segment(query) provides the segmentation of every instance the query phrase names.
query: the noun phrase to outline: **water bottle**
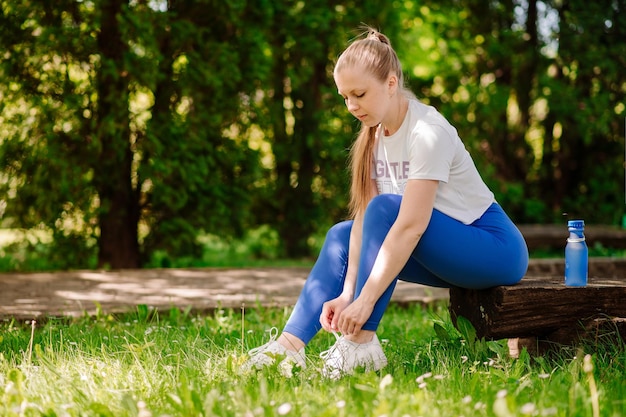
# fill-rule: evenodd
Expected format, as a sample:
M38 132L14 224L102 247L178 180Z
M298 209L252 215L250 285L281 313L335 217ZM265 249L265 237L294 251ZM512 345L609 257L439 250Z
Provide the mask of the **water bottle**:
M585 241L584 230L584 220L569 220L568 225L569 235L565 250L565 285L579 287L587 285L588 271L588 249Z

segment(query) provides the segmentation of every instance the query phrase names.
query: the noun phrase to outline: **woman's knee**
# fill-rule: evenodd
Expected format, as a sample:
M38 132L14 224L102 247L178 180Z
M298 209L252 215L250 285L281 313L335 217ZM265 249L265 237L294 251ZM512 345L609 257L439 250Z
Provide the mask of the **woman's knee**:
M377 221L382 221L386 219L394 222L398 215L401 201L401 196L392 194L382 194L374 197L369 203L365 212L365 218L370 218L377 219Z
M344 240L347 238L349 239L350 234L353 221L347 220L348 221L343 221L331 226L327 232L326 236L326 240Z

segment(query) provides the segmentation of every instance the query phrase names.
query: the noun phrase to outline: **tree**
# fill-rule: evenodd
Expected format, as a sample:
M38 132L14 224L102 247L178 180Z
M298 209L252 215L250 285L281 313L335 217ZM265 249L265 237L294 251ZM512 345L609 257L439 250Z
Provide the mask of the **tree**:
M57 267L139 267L161 250L171 257L199 256L198 234L211 233L227 239L264 224L279 232L284 256L297 257L309 255L308 238L345 216L348 184L347 154L359 125L348 113L332 81L333 62L364 21L388 34L400 55L409 84L422 100L436 106L453 122L498 199L517 222L560 222L563 210L595 223L616 223L624 216L623 128L625 84L624 1L456 0L391 2L339 0L228 2L213 0L110 0L0 1L0 167L0 205L4 226L50 230L55 245L47 255Z
M246 133L256 122L254 99L270 68L264 45L264 30L268 21L267 8L250 5L209 0L201 2L169 1L167 11L155 14L146 9L152 20L148 30L138 30L142 43L157 51L156 70L151 79L142 84L150 86L153 102L142 148L142 159L146 161L139 169L139 179L148 191L145 196L142 219L151 231L144 242L144 251L147 256L157 250L164 250L172 256L197 256L199 252L196 239L200 231L228 236L237 235L254 223L254 211L250 208L259 185L266 173L259 162L259 153L250 148Z
M558 51L540 79L541 89L537 95L547 101L547 113L541 124L545 134L540 175L545 201L557 212L562 211L586 219L590 222L620 223L625 213L624 158L624 121L626 97L626 24L626 2L609 0L590 2L579 0L548 3L558 15Z
M328 225L345 217L349 177L347 167L348 150L359 126L348 113L336 90L332 76L334 61L351 39L358 35L363 22L383 30L392 37L399 26L400 19L395 8L391 3L317 0L308 2L292 1L276 2L272 4L271 18L272 24L268 29L268 47L271 51L272 69L264 98L266 122L263 126L271 143L274 160L273 173L274 177L265 199L260 200L257 212L262 213L260 220L272 224L279 232L285 254L289 257L302 257L310 254L307 238Z
M3 179L0 183L0 194L7 205L5 216L12 221L11 226L29 229L46 225L51 229L58 249L51 254L61 264L63 258L75 265L85 265L90 259L89 238L95 235L97 225L93 221L93 213L97 204L93 177L100 144L94 134L97 104L94 98L95 73L92 68L96 57L90 52L96 50L96 32L92 31L94 15L85 16L83 6L71 1L51 2L6 2L2 3L0 42L4 53L0 69L3 81L0 85L2 97L2 134L0 152Z
M256 47L254 18L244 4L231 6L222 2L168 2L170 9L157 10L140 1L104 0L89 3L67 0L60 2L2 2L2 47L6 52L0 72L8 82L3 90L3 116L12 128L4 132L0 148L4 179L0 184L0 192L8 203L5 215L13 221L13 226L28 228L44 226L53 232L60 266L86 267L92 252L97 250L98 266L116 268L140 267L143 256L161 248L177 255L193 253L198 230L233 230L245 225L249 204L248 192L260 174L256 152L224 136L224 131L238 125L244 130L247 122L241 119L246 104L240 97L255 92L257 71L246 71L251 61L264 62ZM145 236L139 236L138 227L145 229ZM206 14L206 8L220 13Z
M624 214L623 125L626 74L616 68L623 68L626 44L624 36L624 1L587 2L579 0L551 2L534 0L522 1L513 0L495 1L464 0L436 2L407 3L405 42L411 48L400 51L409 57L406 61L413 70L412 86L425 100L437 106L456 126L498 199L517 222L562 222L562 212L584 218L593 223L619 223Z
M124 16L124 8L128 7L128 0L101 0L99 13L100 26L96 36L96 46L99 53L99 63L95 70L95 90L97 97L94 119L94 131L89 134L98 145L96 163L90 167L93 171L93 182L99 201L98 224L100 231L98 242L98 266L138 268L140 264L138 236L139 206L139 190L132 185L133 155L130 120L131 71L128 58L130 46L124 37L123 28L118 22Z

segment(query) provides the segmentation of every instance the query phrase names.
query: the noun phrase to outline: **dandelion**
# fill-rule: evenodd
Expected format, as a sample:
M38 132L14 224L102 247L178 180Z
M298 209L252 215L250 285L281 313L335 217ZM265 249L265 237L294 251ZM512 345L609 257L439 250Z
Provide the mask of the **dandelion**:
M288 414L291 410L292 409L292 405L289 403L283 403L283 404L279 406L277 411L279 415L284 415Z

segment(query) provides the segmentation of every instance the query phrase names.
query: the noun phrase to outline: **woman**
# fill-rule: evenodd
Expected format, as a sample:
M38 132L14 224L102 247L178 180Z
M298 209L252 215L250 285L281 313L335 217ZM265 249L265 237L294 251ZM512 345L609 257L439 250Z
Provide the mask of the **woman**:
M261 368L279 358L281 367L288 374L292 365L305 367L304 347L320 329L336 333L337 342L321 356L325 359L323 374L334 379L351 373L359 366L371 371L380 369L388 363L375 332L392 295L397 279L438 287L454 286L477 289L517 283L528 269L528 251L523 236L495 200L493 194L482 180L454 127L435 109L420 102L404 87L401 65L386 36L370 29L366 37L352 43L340 56L334 69L334 81L351 114L361 121L362 129L351 150L350 157L352 177L350 205L352 220L342 222L330 228L322 249L283 332L278 338L273 334L269 343L252 350L244 368Z

